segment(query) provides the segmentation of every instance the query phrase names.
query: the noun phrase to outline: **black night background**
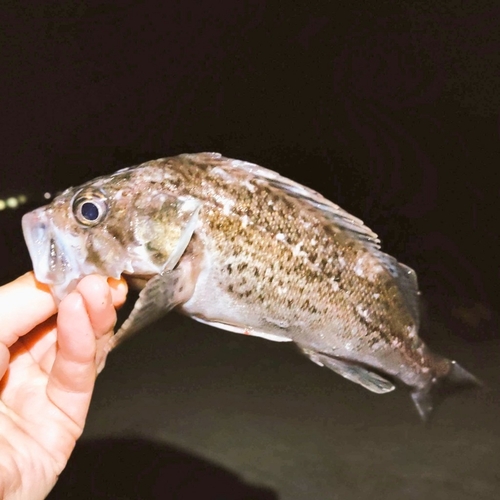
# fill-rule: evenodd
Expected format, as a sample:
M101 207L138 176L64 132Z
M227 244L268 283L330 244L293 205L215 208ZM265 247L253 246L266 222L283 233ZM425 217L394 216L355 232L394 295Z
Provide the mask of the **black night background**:
M488 390L465 392L444 402L430 427L420 426L405 390L385 396L374 396L303 359L293 348L214 330L173 314L112 354L98 383L85 434L51 498L348 499L440 499L499 498L500 486L496 472L500 457L498 369L498 290L500 123L500 8L497 2L362 1L352 2L273 2L262 0L211 2L145 2L126 0L114 3L80 2L3 2L0 11L0 127L1 135L0 200L0 277L2 284L31 269L20 226L21 214L44 203L44 195L142 161L188 152L217 151L225 156L252 161L310 186L358 217L380 236L385 251L417 270L427 325L421 335L438 351L456 359L486 382ZM15 209L6 206L6 200L25 195L28 201Z

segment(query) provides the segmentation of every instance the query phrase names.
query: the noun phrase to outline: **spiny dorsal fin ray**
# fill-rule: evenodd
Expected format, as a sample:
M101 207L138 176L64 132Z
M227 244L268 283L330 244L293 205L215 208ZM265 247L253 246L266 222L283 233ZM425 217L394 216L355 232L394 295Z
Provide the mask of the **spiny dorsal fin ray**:
M414 319L417 329L419 325L419 307L418 298L419 294L417 278L415 271L409 267L400 263L394 258L380 250L380 241L375 233L371 230L359 219L353 216L314 190L304 186L273 171L252 163L226 158L217 153L208 153L210 160L216 160L229 164L231 168L240 169L255 176L260 182L279 189L285 192L292 197L302 200L323 213L324 216L365 244L380 260L384 266L398 282L403 296Z
M309 204L323 213L326 218L334 222L340 227L354 234L356 238L360 239L373 248L380 249L380 242L376 234L371 230L359 219L350 214L337 205L326 198L319 193L292 180L282 176L276 172L271 170L249 162L227 158L217 153L198 153L200 154L186 155L197 161L209 161L212 163L221 163L225 166L234 169L238 169L250 174L259 182L270 186L282 190L292 197L299 199Z
M199 160L223 163L233 169L239 169L254 176L259 182L281 190L294 198L302 200L323 213L325 217L350 234L359 241L363 242L380 260L384 266L398 282L403 297L406 302L418 329L420 312L418 298L419 294L417 278L415 271L409 267L400 263L394 258L380 250L380 241L377 235L360 220L349 213L314 190L280 175L274 171L249 162L231 159L224 157L218 153L201 153L190 156Z

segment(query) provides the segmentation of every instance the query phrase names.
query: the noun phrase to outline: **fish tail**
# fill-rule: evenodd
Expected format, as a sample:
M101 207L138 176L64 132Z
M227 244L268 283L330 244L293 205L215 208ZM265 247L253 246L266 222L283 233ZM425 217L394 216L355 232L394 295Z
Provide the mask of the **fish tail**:
M482 382L454 361L447 360L449 368L445 374L434 377L430 380L428 384L421 388L415 389L411 392L411 397L422 420L425 422L429 421L430 416L434 408L451 394L455 393L468 388L482 386Z

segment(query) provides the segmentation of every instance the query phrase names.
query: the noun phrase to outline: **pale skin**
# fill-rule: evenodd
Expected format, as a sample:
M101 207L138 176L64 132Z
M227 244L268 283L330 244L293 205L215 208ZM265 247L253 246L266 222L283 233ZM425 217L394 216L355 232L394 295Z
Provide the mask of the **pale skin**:
M37 282L32 273L28 273L0 288L0 393L0 499L42 499L47 496L67 462L78 438L82 434L99 366L103 365L107 352L105 346L112 336L116 318L116 309L125 301L127 290L125 282L88 275L57 307L47 287Z

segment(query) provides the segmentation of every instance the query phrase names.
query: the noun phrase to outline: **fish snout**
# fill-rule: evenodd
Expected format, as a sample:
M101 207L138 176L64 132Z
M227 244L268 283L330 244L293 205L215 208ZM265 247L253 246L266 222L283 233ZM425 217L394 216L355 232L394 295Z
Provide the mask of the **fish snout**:
M65 245L56 229L51 222L45 210L41 208L25 214L22 219L22 227L23 233L32 262L36 279L40 282L50 286L57 297L61 298L61 293L65 295L68 283L74 279L75 267L71 262L71 257L65 249ZM55 288L65 290L56 293Z

